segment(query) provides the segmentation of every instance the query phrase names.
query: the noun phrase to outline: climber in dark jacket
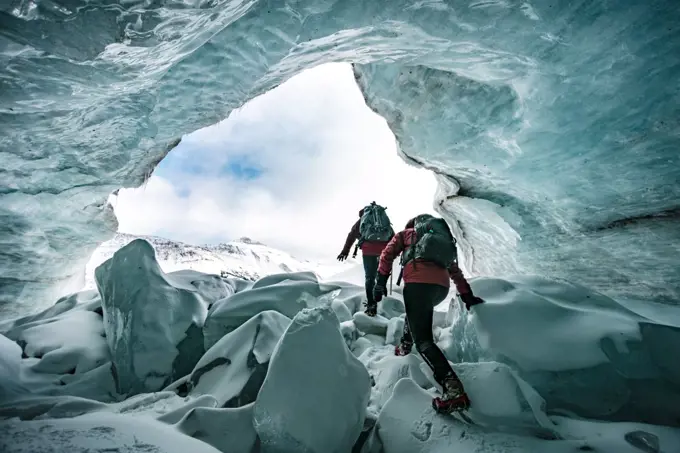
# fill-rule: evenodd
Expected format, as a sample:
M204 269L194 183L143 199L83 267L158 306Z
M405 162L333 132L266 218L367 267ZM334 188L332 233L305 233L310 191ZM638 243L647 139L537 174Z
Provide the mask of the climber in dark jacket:
M363 264L365 276L365 288L367 300L366 307L366 314L370 316L375 316L377 312L377 304L374 299L373 291L378 271L379 258L383 250L387 245L388 241L361 241L360 246L362 253ZM361 218L364 212L364 208L359 211L359 219L355 222L347 236L343 249L337 258L340 261L346 260L350 253L351 248L355 241L360 240L360 224ZM356 249L353 256L356 259Z
M395 349L395 355L407 355L411 351L414 341L416 348L433 372L435 380L443 387L442 398L435 398L433 404L438 411L445 412L468 408L469 400L459 379L449 364L443 353L434 342L432 327L434 307L443 301L448 294L451 280L453 280L460 295L468 310L473 306L484 302L474 295L471 288L457 264L453 263L448 269L431 262L416 259L406 263L403 270L404 287L403 292L406 314L403 336L400 343ZM407 222L406 229L394 235L381 254L377 282L374 289L376 303L380 301L395 259L401 254L407 251L417 240L414 224L419 216Z

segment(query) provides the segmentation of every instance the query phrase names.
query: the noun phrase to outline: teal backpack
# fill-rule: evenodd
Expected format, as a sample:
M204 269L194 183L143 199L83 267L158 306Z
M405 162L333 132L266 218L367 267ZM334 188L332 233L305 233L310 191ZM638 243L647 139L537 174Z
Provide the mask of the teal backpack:
M393 228L389 218L386 213L386 208L373 202L364 208L359 227L360 234L359 245L366 241L388 242L394 234Z
M415 218L414 227L416 234L416 242L410 246L402 256L402 267L412 260L420 260L432 262L440 266L448 269L451 265L457 261L457 252L456 241L452 234L448 225L444 219L435 217L428 214L423 214Z

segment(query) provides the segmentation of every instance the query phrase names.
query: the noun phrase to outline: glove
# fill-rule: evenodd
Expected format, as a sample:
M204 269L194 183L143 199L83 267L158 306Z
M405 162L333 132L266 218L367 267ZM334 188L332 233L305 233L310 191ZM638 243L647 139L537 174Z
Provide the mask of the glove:
M474 294L470 292L470 293L461 294L460 296L462 301L463 301L467 310L468 312L472 306L484 303L484 300L478 297L474 296Z
M349 252L342 251L337 257L338 262L339 261L343 261L347 259L349 255Z
M378 274L375 285L373 289L373 296L376 303L382 300L383 296L387 296L386 284L389 276L380 274Z

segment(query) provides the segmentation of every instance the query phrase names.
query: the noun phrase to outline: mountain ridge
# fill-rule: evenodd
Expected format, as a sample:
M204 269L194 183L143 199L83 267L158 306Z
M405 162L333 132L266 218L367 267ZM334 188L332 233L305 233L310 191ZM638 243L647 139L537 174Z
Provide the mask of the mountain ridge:
M117 233L112 239L103 243L96 249L86 266L85 289L95 289L94 272L95 268L112 257L117 250L136 239L144 239L152 245L156 253L156 257L163 271L168 272L187 269L229 277L236 277L253 281L268 275L277 273L310 271L323 278L345 270L347 264L325 264L297 258L287 252L273 248L247 237L243 237L237 240L213 245L208 244L196 245L152 235L136 235L125 233Z

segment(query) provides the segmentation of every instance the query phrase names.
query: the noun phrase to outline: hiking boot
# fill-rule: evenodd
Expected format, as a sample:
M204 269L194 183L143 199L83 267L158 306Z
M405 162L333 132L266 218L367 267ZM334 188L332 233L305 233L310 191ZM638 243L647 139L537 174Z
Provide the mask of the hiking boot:
M367 304L365 311L365 314L370 317L375 317L377 314L377 304L373 304L369 305Z
M455 411L467 410L470 405L470 401L464 390L462 383L457 378L449 377L443 382L443 393L441 397L434 398L432 402L432 407L437 413L444 414L449 414Z
M405 356L409 354L411 352L413 344L411 342L401 341L399 345L395 346L395 355L398 356Z

